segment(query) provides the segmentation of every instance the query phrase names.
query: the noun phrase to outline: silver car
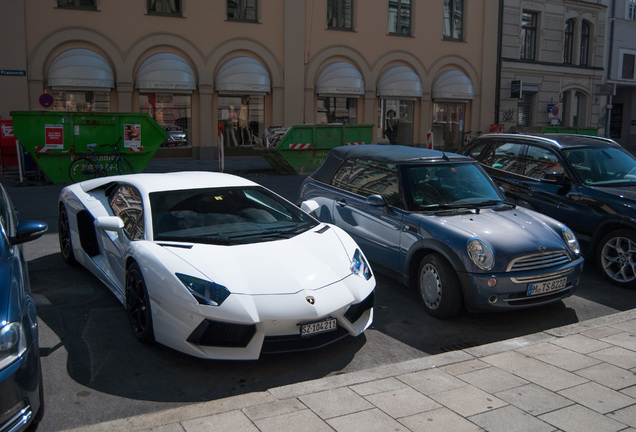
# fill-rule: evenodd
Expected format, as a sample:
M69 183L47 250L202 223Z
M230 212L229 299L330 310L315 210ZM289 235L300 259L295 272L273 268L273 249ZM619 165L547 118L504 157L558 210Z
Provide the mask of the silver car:
M437 151L403 146L363 145L339 147L332 150L320 168L306 179L300 189L298 201L305 210L314 213L321 221L337 225L350 234L360 246L376 271L383 272L417 289L427 311L436 318L456 316L463 304L470 311L509 310L554 302L571 295L579 283L583 267L578 240L570 229L554 219L509 203L502 192L476 161L469 157Z

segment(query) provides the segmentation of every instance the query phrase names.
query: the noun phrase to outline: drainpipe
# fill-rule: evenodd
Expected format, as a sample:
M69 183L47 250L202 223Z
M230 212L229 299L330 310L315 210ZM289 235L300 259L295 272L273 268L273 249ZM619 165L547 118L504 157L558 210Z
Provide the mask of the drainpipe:
M611 6L610 19L610 34L608 58L607 74L607 78L608 82L611 79L613 46L614 35L615 17L615 1L617 0L612 0ZM611 113L612 109L606 107L604 138L609 136L609 132ZM607 98L607 106L610 106L613 102L611 94Z
M494 124L499 124L500 102L501 93L500 89L501 85L501 76L502 62L501 58L502 46L502 38L503 16L503 4L504 0L499 0L499 21L498 25L497 48L497 61L496 70L495 107Z

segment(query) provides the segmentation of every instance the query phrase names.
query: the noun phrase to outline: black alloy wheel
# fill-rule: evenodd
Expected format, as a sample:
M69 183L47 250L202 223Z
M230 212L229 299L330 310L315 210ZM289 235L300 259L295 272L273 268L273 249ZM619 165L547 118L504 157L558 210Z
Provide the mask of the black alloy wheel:
M131 328L136 338L144 343L150 343L154 342L154 334L152 320L150 301L148 293L144 279L138 264L134 263L128 268L126 279L126 307Z

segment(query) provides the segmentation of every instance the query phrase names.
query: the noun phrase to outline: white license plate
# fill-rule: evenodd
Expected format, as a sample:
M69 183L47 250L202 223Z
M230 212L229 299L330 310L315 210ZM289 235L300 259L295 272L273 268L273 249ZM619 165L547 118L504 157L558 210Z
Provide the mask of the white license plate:
M536 295L558 290L566 287L567 283L567 277L557 279L533 284L529 285L527 293L529 296Z
M329 319L323 321L307 324L302 325L300 331L301 336L307 336L319 333L325 332L332 331L337 329L337 319Z

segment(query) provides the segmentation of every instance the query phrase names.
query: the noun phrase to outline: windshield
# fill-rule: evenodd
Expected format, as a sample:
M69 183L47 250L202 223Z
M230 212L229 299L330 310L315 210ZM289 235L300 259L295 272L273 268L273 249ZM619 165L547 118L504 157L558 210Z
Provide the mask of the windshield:
M217 244L241 244L273 240L292 237L317 225L317 221L290 203L261 187L228 188L197 189L157 192L150 194L150 200L154 240Z
M407 186L406 192L410 199L412 208L417 209L470 208L482 206L492 206L504 204L504 197L480 166L475 163L448 163L444 164L436 163L437 164L405 166Z
M563 149L563 153L574 169L581 182L590 185L625 186L632 186L636 184L636 158L628 152L620 148L610 147L586 147L580 148Z

